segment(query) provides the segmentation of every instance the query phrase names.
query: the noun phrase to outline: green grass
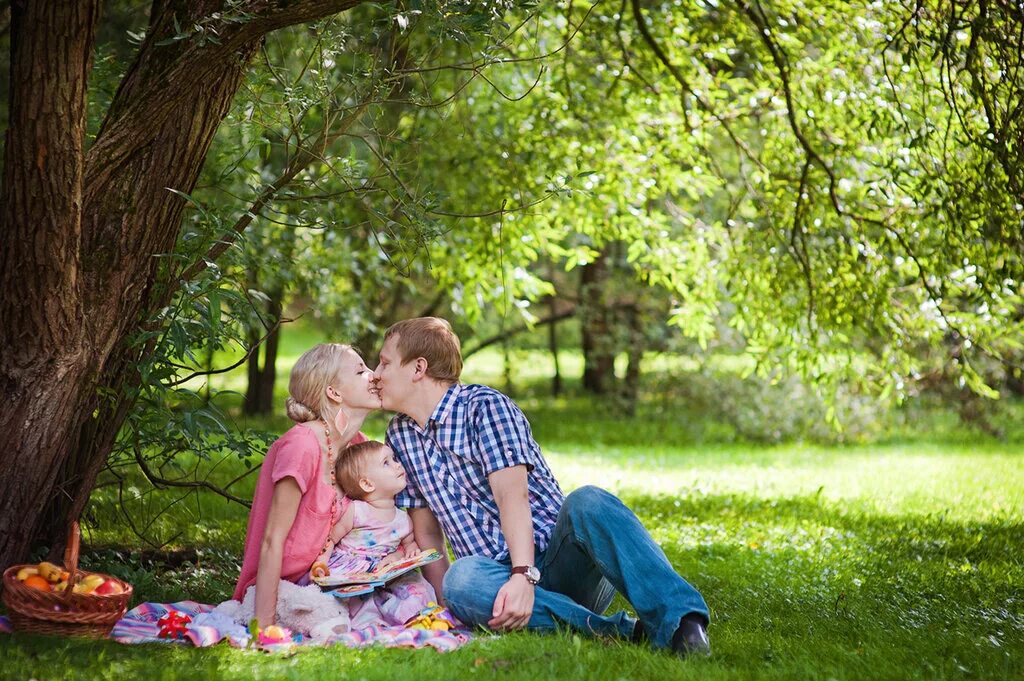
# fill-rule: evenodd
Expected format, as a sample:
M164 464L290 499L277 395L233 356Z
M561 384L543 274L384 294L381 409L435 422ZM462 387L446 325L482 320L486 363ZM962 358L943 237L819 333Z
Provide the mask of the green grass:
M1005 679L1024 678L1024 404L1002 406L1007 439L998 441L963 426L947 409L915 404L873 417L879 422L850 436L852 444L832 445L801 435L815 414L784 431L781 443L771 445L749 439L770 430L772 421L809 407L788 400L785 392L751 394L768 408L751 424L732 418L748 397L707 389L739 372L738 358L657 358L636 419L625 418L614 401L599 403L572 395L558 399L543 397L551 360L541 352L514 355L516 393L564 490L595 483L620 495L639 515L680 573L700 588L712 609L712 659L687 661L621 642L583 639L570 633L546 636L521 633L480 638L454 653L374 649L309 649L287 660L221 646L210 650L0 635L0 678L173 678L530 679L704 678L709 679ZM210 494L152 490L138 477L121 500L108 488L96 491L86 528L84 566L120 575L135 584L137 600L217 602L231 595L244 536L247 510ZM469 360L463 379L505 387L500 354L483 352ZM278 370L283 378L302 351L318 339L306 326L285 335ZM198 550L194 560L179 562L147 549L126 524L124 511L158 544ZM222 484L246 469L236 457L219 462L186 461ZM281 433L290 422L277 416L237 424ZM217 388L245 388L238 371L218 378ZM381 437L387 416L375 415L365 426L370 436ZM566 374L579 375L578 356L568 352L561 363ZM251 497L255 475L231 488L240 497ZM238 397L225 394L216 399L235 414ZM285 379L277 389L282 402Z
M345 678L683 678L1019 678L1024 672L1024 525L1024 448L1020 445L914 442L861 447L694 445L653 438L639 426L624 436L623 422L594 416L583 438L551 404L530 414L550 462L566 490L593 482L615 491L638 513L679 571L701 589L713 610L712 659L687 661L618 642L525 634L480 639L454 653L392 650L308 650L288 660L224 648L202 650L46 639L18 635L0 638L0 653L5 661L0 676L48 678L204 677L309 678L341 674ZM235 573L245 510L215 499L201 497L201 515L184 501L169 511L170 526L190 528L177 543L206 545L197 562L174 569L107 550L86 554L93 565L132 579L141 599L166 600L189 597L211 602L228 596ZM95 542L129 541L115 523L93 532Z

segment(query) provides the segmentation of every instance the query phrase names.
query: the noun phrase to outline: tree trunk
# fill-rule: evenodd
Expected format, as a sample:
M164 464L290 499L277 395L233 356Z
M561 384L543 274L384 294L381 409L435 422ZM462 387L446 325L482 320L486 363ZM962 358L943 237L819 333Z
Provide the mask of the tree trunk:
M243 407L243 413L251 416L272 414L273 408L273 397L276 380L276 356L278 351L281 328L278 323L283 311L283 291L281 288L268 292L269 304L269 321L277 325L270 330L263 344L263 359L260 363L260 350L255 348L250 355L248 362L248 384ZM250 347L261 341L261 336L258 329L251 329L249 335Z
M641 371L641 364L646 343L643 328L642 317L638 304L626 307L629 335L628 362L621 392L624 404L624 411L630 417L635 416L639 395L639 386Z
M13 6L10 108L0 220L5 242L0 261L0 343L4 350L0 378L3 407L0 424L5 440L0 462L0 569L25 558L34 541L60 542L69 520L79 516L132 403L122 392L139 381L131 372L142 349L128 343L154 310L169 300L177 283L173 272L159 272L160 254L172 252L186 201L170 190L191 193L215 133L264 34L281 27L322 17L353 7L360 0L302 0L229 6L220 18L211 17L225 2L154 2L145 41L122 82L91 150L83 155L87 82L98 10L95 0L65 3L25 2ZM217 31L217 43L197 34L167 43L180 29L200 24ZM234 21L236 11L247 11L246 21Z
M599 395L606 394L610 389L614 381L614 363L615 351L610 307L607 303L607 282L609 275L609 256L607 246L596 259L581 268L581 343L584 356L584 370L582 381L584 390Z
M9 123L6 138L3 186L0 195L0 233L4 234L0 262L0 347L4 348L0 376L0 432L5 434L0 463L0 570L26 554L37 529L35 521L53 499L67 493L56 484L55 473L75 444L81 416L93 399L97 364L94 340L86 326L88 310L83 306L82 262L78 248L82 237L81 215L87 78L90 69L99 9L98 0L65 3L19 2L12 5Z
M276 359L280 342L281 327L278 323L270 332L265 342L263 366L261 368L259 388L257 403L259 414L270 415L273 411L273 400L276 381ZM275 321L280 320L281 311L280 291L275 303L271 303Z
M247 386L242 409L244 415L258 415L258 386L261 374L260 367L259 348L253 349L260 341L261 337L256 326L252 326L248 329L246 334L248 346L251 350L246 363L247 369Z
M558 334L557 333L556 323L553 322L548 325L548 341L549 349L551 353L554 367L554 373L552 379L552 396L557 397L562 393L562 377L560 372ZM549 301L550 316L555 317L557 312L556 305L556 298L552 295Z

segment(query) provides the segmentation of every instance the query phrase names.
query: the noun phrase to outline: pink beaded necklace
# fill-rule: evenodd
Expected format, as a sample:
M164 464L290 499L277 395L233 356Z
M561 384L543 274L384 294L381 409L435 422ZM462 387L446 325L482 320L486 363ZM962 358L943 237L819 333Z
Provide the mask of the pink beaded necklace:
M330 427L326 419L320 419L324 427L330 482L332 488L335 487L335 463L336 457L333 453L331 440ZM336 517L338 505L337 493L335 490L335 495L331 507L329 524L332 529L337 521ZM329 529L327 538L322 549L322 554L334 548L331 539L331 533Z

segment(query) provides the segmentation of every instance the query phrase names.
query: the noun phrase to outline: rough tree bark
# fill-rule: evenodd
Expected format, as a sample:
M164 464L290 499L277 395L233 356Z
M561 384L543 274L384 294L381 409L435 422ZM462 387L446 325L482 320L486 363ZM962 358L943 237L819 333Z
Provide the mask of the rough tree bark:
M24 554L35 530L30 520L40 516L54 494L54 472L72 445L96 370L81 292L84 285L81 254L86 88L99 10L98 0L69 3L26 2L13 4L11 21L11 75L3 186L0 195L0 231L4 236L0 260L0 344L2 348L0 432L4 434L5 446L0 452L0 568Z
M138 379L129 373L141 349L127 342L153 309L167 299L176 280L172 273L159 273L157 254L170 252L177 237L186 202L167 188L191 193L214 135L263 36L270 31L347 10L362 0L253 0L243 5L215 2L155 1L146 38L121 84L93 146L84 153L86 89L98 12L96 0L81 0L71 3L24 2L13 5L10 110L0 214L0 230L5 236L0 262L0 400L0 432L6 436L0 455L0 570L24 558L35 541L59 545L68 520L80 514L130 405L123 400L98 398L100 387L115 395ZM179 25L217 29L218 41L205 40L200 31L163 45ZM234 23L215 11L244 13L246 20Z

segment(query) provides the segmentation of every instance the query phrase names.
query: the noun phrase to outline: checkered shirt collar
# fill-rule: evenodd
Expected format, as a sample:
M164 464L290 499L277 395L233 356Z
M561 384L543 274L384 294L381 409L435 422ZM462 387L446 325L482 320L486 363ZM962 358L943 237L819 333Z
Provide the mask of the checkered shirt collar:
M435 408L427 423L434 423L438 425L444 424L450 416L459 397L464 387L459 383L455 383L448 389Z

